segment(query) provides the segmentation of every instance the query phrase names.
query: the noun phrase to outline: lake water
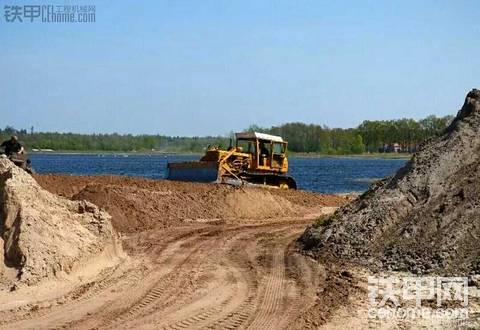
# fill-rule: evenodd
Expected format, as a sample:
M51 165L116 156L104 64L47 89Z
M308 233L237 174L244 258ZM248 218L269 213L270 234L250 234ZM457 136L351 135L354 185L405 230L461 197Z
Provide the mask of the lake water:
M373 180L391 175L397 171L407 160L399 159L355 158L343 158L327 157L317 158L289 157L289 174L295 178L299 189L327 193L358 192L366 190ZM78 175L100 175L107 174L116 175L137 176L158 179L165 179L167 162L198 160L199 155L151 155L115 154L29 154L33 166L38 173L60 173Z

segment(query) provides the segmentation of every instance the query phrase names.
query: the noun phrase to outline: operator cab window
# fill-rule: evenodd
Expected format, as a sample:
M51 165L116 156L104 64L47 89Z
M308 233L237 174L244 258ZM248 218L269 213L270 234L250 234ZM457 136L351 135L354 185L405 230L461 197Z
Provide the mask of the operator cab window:
M277 142L273 142L273 147L272 168L276 168L281 169L284 163L285 157L286 148L286 144Z
M254 144L252 141L242 140L237 140L237 142L236 146L242 148L242 152L249 153L254 153L255 151Z
M259 142L260 154L265 156L268 157L270 156L271 152L271 142L266 140L259 140Z
M285 145L282 143L274 143L273 146L273 153L276 154L284 154L285 152Z

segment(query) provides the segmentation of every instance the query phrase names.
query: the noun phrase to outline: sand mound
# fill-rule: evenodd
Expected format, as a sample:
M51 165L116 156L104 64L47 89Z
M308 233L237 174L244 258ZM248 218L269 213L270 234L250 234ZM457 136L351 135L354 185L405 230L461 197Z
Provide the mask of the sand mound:
M369 190L355 201L341 209L323 224L310 227L306 230L301 239L307 248L316 251L319 255L331 253L378 268L398 270L409 270L416 273L426 273L431 272L456 274L480 272L480 180L480 90L472 90L467 96L464 104L457 116L443 136L426 142L419 151L395 176L388 178Z
M326 206L334 207L345 202L344 198L332 195L322 195L300 191L286 191L275 189L247 188L237 188L225 185L202 184L115 176L79 177L63 175L42 175L36 177L40 184L47 189L58 194L62 194L73 199L85 199L107 210L112 216L112 221L116 229L123 232L130 232L139 231L156 227L168 227L177 226L194 221L200 222L221 220L244 221L303 215L317 211Z
M120 251L108 214L100 210L94 205L85 201L71 201L55 195L42 189L32 177L5 158L0 158L0 282L9 283L15 280L28 284L33 284L43 279L54 276L61 277L68 274L91 261L91 259L107 254L111 257L117 255Z

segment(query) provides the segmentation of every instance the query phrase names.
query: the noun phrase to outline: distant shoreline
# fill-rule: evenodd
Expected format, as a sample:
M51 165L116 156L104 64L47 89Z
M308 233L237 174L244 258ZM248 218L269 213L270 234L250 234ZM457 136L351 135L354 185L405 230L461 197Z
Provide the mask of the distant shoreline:
M132 156L130 155L151 156L166 156L170 155L181 156L202 156L204 153L190 152L156 152L140 151L136 152L130 151L126 152L116 151L27 151L31 155L125 155ZM412 154L400 153L375 153L353 154L336 155L317 153L300 153L290 152L288 157L295 158L355 158L388 159L404 159L409 160L412 156Z
M374 158L385 159L407 159L407 160L411 158L413 154L407 153L374 153L352 154L342 154L336 155L316 153L290 153L290 157L313 158L369 158L376 159Z
M190 152L161 152L137 151L139 152L131 151L75 151L63 150L55 151L57 150L51 151L35 151L27 150L28 154L32 155L39 154L43 155L48 154L63 155L124 155L122 154L131 155L202 155L202 153Z

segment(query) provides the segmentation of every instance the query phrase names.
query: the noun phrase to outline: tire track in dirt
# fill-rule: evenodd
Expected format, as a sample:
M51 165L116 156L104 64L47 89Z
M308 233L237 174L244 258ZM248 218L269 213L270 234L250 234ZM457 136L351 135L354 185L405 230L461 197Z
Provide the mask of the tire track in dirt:
M218 318L212 323L204 327L204 329L228 329L235 328L246 322L251 316L254 313L255 309L254 301L257 295L258 287L255 277L250 274L243 274L243 280L246 285L246 297L238 304L231 309L223 312L224 317ZM239 260L236 266L244 270L248 269L250 263L246 260Z
M55 306L41 314L31 315L18 323L14 322L10 326L17 324L27 328L29 324L42 328L76 328L81 329L104 328L208 329L235 329L239 328L270 329L282 328L300 314L299 309L307 303L299 298L299 293L306 291L310 281L301 282L298 278L287 276L287 268L293 268L302 273L307 266L295 259L305 257L291 254L295 239L303 228L306 221L294 221L283 220L275 223L246 225L210 225L165 235L165 232L144 233L130 239L143 244L134 256L142 256L146 263L144 271L131 270L117 276L108 275L84 289L79 289L65 299L64 306Z
M232 324L238 323L247 319L246 307L249 305L252 313L254 311L252 301L255 296L257 286L254 278L250 273L243 271L254 267L249 263L248 256L244 255L245 243L250 241L252 236L256 234L256 228L237 228L229 230L234 233L228 240L228 245L221 250L216 249L215 259L211 261L221 260L223 264L223 268L230 269L229 274L234 277L236 282L240 283L229 298L225 300L219 305L216 305L200 315L181 320L165 328L184 328L189 324L191 329L208 328L227 328ZM234 299L244 295L246 299L242 299L235 305ZM196 322L192 327L192 320Z
M289 243L285 249L285 266L287 286L290 290L288 293L286 305L288 305L288 309L284 311L284 316L279 324L279 328L289 328L289 324L293 322L301 315L302 311L312 304L315 298L316 290L312 290L312 288L317 288L318 276L318 270L312 268L312 264L308 265L306 260L295 251L295 239Z
M106 326L114 321L113 325L125 323L129 320L148 315L149 306L154 306L156 301L166 296L174 297L177 301L179 297L178 290L188 281L180 276L176 276L176 272L180 274L187 271L192 268L193 260L205 257L205 253L199 251L204 245L213 246L217 240L218 228L208 230L204 229L194 230L182 235L178 235L173 239L166 239L169 244L162 244L157 250L152 250L152 254L160 253L160 249L163 253L158 259L152 261L162 269L166 264L172 263L171 259L177 257L186 253L180 249L183 248L194 247L194 249L189 257L185 258L181 263L168 274L163 275L156 285L154 285L141 297L132 303L124 302L124 305L127 304L131 306L127 313L128 308L124 308L120 311L109 312L118 315L110 321L104 321L102 326ZM94 314L89 316L90 319L97 318L104 318L105 311L100 311L100 314ZM70 327L82 324L80 320L79 322L69 322L68 325ZM147 274L147 278L159 276L157 271L152 274ZM170 282L174 278L178 278L176 283ZM211 237L210 242L205 240L205 237ZM235 228L228 230L233 232L239 229ZM216 250L214 247L208 249L212 252ZM155 236L149 239L157 240ZM176 240L179 236L183 239ZM112 319L112 315L108 318ZM197 255L193 256L194 252Z
M248 286L248 293L242 303L238 305L235 309L227 313L227 315L207 327L209 329L233 329L247 326L252 320L257 309L257 303L260 284L260 275L258 271L258 267L253 260L257 258L258 242L263 236L258 231L268 230L269 233L281 232L285 230L281 224L277 229L274 225L267 228L261 227L257 228L239 245L232 247L229 258L232 264L241 269L246 282ZM247 251L253 252L254 250L255 254L249 256Z
M283 286L283 279L285 271L284 256L284 249L280 249L280 252L276 252L274 258L274 264L268 275L262 281L261 276L258 272L258 268L244 253L238 252L248 250L248 247L253 250L258 250L250 238L248 244L233 247L232 250L237 250L230 259L236 266L241 268L244 272L244 276L249 279L249 294L241 304L222 318L205 328L208 329L230 329L250 327L254 329L257 325L254 323L257 318L254 314L262 310L262 299L267 310L265 317L259 322L258 326L264 326L263 321L268 321L268 315L276 311L281 300L281 290ZM265 232L262 230L259 234L258 230L251 236L256 236L255 243L264 238L264 234L276 234L282 237L284 232L290 229L291 225L287 228L282 227L278 229L264 228ZM278 244L266 251L267 254L273 254L270 252L281 245ZM259 291L264 293L263 298L259 296Z
M191 329L196 329L201 328L201 324L207 322L211 318L215 317L215 314L221 313L223 309L230 301L231 297L225 300L220 304L216 306L210 308L200 313L198 313L190 317L181 320L163 327L162 329L182 329L186 328Z
M158 256L155 264L163 265L168 264L176 264L188 262L184 259L178 260L174 260L185 254L181 250L186 245L199 247L198 241L201 240L201 235L206 231L202 230L190 230L184 233L177 234L172 238L165 238L165 243L155 244L153 249L151 249L151 253ZM167 277L172 274L157 271L163 267L156 265L153 270L147 271L141 266L131 270L122 275L115 284L124 287L125 295L119 295L116 299L122 299L122 311L126 310L124 306L134 305L129 300L129 295L133 292L140 290L151 282L151 277L158 275L159 279L155 280L157 284L164 283ZM94 312L88 312L81 318L75 321L68 321L62 324L54 324L55 328L63 327L74 328L86 324L92 324L92 327L101 324L106 325L105 321L117 317L120 311L111 308L111 304L107 301L103 307L99 308ZM69 304L66 298L62 298L61 306L71 307L76 305L83 309L82 303L87 302L95 303L103 294L110 295L107 289L111 287L107 285L96 285L94 280L93 286L97 289L92 289L91 285L86 291L88 294L75 293L78 297ZM25 319L34 318L40 318L48 315L50 311L46 310L42 315L34 315ZM50 318L60 318L57 314L62 314L62 310L55 310L56 317L50 314ZM147 300L158 295L159 291L151 292ZM157 241L157 237L153 237L152 240ZM70 311L63 312L67 315ZM142 286L138 287L140 282Z
M285 315L279 312L283 312L288 308L284 305L286 281L285 277L286 267L286 261L285 256L293 240L300 232L293 235L289 235L274 244L271 250L273 250L273 261L271 269L268 275L266 275L262 299L260 300L255 318L250 325L250 328L255 329L277 329L280 321Z
M233 242L238 228L230 228L226 230L215 228L210 231L203 231L191 241L182 243L181 245L195 245L196 247L186 259L176 268L170 272L161 288L152 289L129 310L127 315L125 313L112 323L114 325L120 323L124 324L130 319L146 317L152 314L158 315L162 315L163 310L169 307L167 303L171 302L174 306L180 304L186 294L181 290L194 285L195 280L188 276L195 268L202 268L202 263L209 258L213 260L212 255L217 255L221 256L221 242L226 240ZM220 310L230 301L228 300L220 304L221 308L217 305L200 313L200 318L206 319L216 311ZM191 324L190 318L176 322L173 326L185 327L187 324ZM163 297L167 297L162 300L161 306L156 306L154 302ZM191 290L187 293L193 294L195 290ZM188 305L188 301L183 302Z
M77 288L65 296L28 305L19 310L12 309L0 312L0 327L13 321L19 322L31 319L37 319L48 315L55 307L60 308L70 302L77 304L90 299L94 299L103 292L119 285L134 288L141 279L145 277L146 267L124 267L125 262L114 267L105 270L95 278ZM170 237L165 237L160 243L156 242L152 243L147 241L142 243L154 247L151 253L159 256L157 262L160 263L166 262L169 257L175 254L175 250L171 246L179 245L190 239L198 239L198 235L206 232L208 228L186 228L186 230L178 230ZM168 248L172 250L169 254L163 252ZM67 322L72 326L76 322ZM133 262L132 258L127 262Z
M173 296L178 300L179 292L179 287L185 286L188 281L188 277L178 275L182 273L182 268L187 268L191 269L197 266L202 258L202 248L207 245L210 241L198 242L199 240L196 236L192 243L188 243L194 245L193 249L189 252L186 257L167 274L158 281L152 285L150 289L137 301L125 310L109 323L109 326L114 326L120 324L125 324L129 319L133 319L137 316L143 313L148 314L150 307L164 297L168 297L162 300L162 304L168 302Z
M284 271L283 262L283 251L274 253L274 262L272 272L267 277L265 285L264 297L258 307L258 312L251 325L252 328L264 329L268 329L272 327L271 321L272 323L271 317L277 310L282 298L281 292L283 288Z

